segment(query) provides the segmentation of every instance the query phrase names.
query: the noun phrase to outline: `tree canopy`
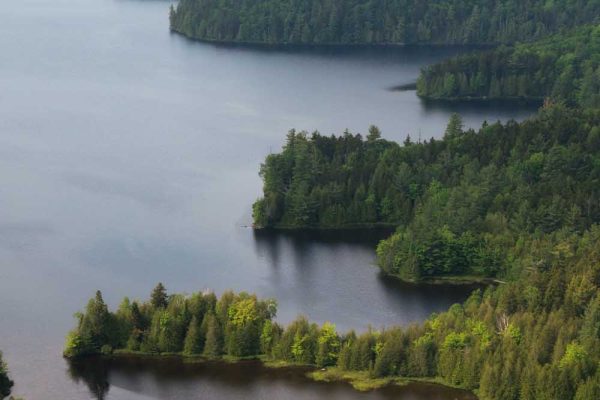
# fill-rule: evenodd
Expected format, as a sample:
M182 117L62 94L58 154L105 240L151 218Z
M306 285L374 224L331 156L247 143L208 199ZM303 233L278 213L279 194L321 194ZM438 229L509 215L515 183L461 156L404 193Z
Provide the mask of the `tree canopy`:
M12 380L8 377L8 370L6 365L3 360L1 351L0 354L0 400L10 395L12 388L14 384Z
M516 247L512 263L523 271L522 278L484 291L477 290L462 304L455 304L448 311L433 315L423 323L363 332L338 333L332 323L318 325L301 316L284 328L274 321L276 303L245 293L224 292L218 300L214 294L171 295L167 309L156 309L147 302L138 304L144 324L134 317L134 302L125 299L116 312L109 312L106 319L100 307L88 307L68 339L65 354L74 357L92 353L139 352L172 355L248 358L332 368L343 373L358 372L369 378L402 377L431 380L476 391L481 400L537 400L541 399L584 400L595 398L600 389L600 255L597 244L600 240L600 226L594 225L581 232L573 232L566 229L523 239ZM100 330L111 333L91 348L73 347L72 343L86 343L83 338L90 336L81 320L104 320ZM90 302L96 304L99 299L96 295Z
M192 38L215 41L264 43L315 44L477 44L510 43L521 40L534 40L566 28L593 21L600 15L600 4L594 0L527 0L523 1L507 0L323 0L181 0L176 7L171 9L170 22L172 30Z
M457 56L423 69L417 83L417 93L424 98L437 99L495 99L516 98L541 100L547 98L585 107L600 107L600 25L588 25L569 32L557 34L533 43L521 43L511 47L502 46L493 50Z
M581 232L600 221L600 194L597 190L600 177L600 114L598 109L571 108L557 104L547 106L534 117L521 123L514 122L486 124L479 130L464 130L459 116L452 117L443 139L414 143L408 138L403 146L378 138L367 140L347 132L339 137L290 132L282 153L268 155L260 171L264 184L264 195L253 206L255 226L284 228L318 227L339 228L361 225L389 224L398 227L397 233L380 244L377 251L379 264L385 272L410 280L446 275L508 276L514 273L509 267L512 246L524 237L566 229L575 232Z

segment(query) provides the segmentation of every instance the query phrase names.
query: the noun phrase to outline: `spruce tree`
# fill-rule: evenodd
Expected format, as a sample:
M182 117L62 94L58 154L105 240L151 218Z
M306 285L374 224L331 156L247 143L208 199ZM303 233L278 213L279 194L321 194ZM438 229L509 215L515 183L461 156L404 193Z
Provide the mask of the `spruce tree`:
M212 358L220 356L222 353L222 349L223 335L220 327L216 317L211 313L210 313L205 316L207 333L206 331L206 339L203 351L204 356Z
M195 315L191 321L189 325L184 344L183 353L186 355L198 355L202 353L204 341L201 330L200 325Z
M444 134L444 138L451 138L459 136L462 132L463 128L463 122L461 117L458 113L453 113L450 118Z
M167 295L166 290L163 284L159 282L152 292L151 297L151 302L152 306L156 309L161 308L166 308L168 304Z

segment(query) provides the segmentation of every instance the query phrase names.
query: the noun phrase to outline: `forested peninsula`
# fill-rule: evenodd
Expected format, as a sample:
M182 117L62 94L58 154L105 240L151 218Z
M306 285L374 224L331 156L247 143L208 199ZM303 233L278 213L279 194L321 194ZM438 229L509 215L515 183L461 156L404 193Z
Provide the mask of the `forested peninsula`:
M364 44L369 45L392 44L496 44L535 40L564 29L596 21L600 11L600 3L594 0L523 0L487 0L474 2L467 0L443 0L433 1L411 0L185 0L180 0L177 6L171 9L170 18L171 30L182 34L190 38L209 41L274 44Z
M378 129L372 126L366 138L347 132L339 137L291 131L282 152L268 155L260 171L264 184L264 196L253 205L254 224L258 227L293 228L340 228L384 224L398 226L397 232L379 244L377 250L378 262L383 271L410 281L455 276L511 278L523 269L518 264L521 243L531 238L562 232L582 232L600 221L600 110L594 109L570 108L561 104L549 104L535 116L521 123L514 122L487 124L477 131L463 128L459 115L452 116L443 138L415 142L408 138L402 145L382 139Z
M469 99L528 99L541 100L547 98L573 105L580 105L586 107L600 107L600 25L596 24L577 28L571 31L553 35L533 43L521 43L514 46L502 46L493 50L457 56L423 69L417 83L417 95L430 99L456 100Z
M67 335L64 354L68 359L90 356L177 355L193 361L258 359L271 366L296 365L315 367L310 374L316 380L344 380L363 390L412 380L429 381L470 390L482 400L586 400L600 398L600 108L598 104L598 27L590 25L567 30L598 17L598 1L483 1L356 1L182 0L171 13L171 29L202 40L274 43L382 44L387 43L508 43L553 37L453 59L425 70L417 89L427 97L459 97L468 88L471 97L521 97L546 99L538 114L523 122L486 123L478 130L464 128L460 116L452 115L442 139L416 140L409 137L401 144L385 140L374 125L365 137L345 131L340 137L290 130L281 153L268 155L260 170L264 195L252 206L255 228L334 228L392 226L398 229L377 247L377 261L382 271L407 281L442 279L496 279L503 283L475 291L466 301L416 324L342 333L330 322L319 325L301 316L285 327L276 321L276 301L245 293L168 294L160 283L145 302L125 298L115 312L109 310L99 290L77 317L76 328ZM448 85L454 92L443 92Z
M147 354L192 356L192 360L258 358L270 365L307 365L326 369L316 370L310 375L317 380L348 380L358 389L368 389L409 380L426 380L474 391L483 400L540 400L563 399L588 400L600 397L600 298L597 293L600 280L600 255L597 244L600 240L600 227L594 226L582 233L563 231L524 239L519 246L522 278L498 287L474 292L464 304L456 304L446 312L433 315L422 324L339 334L332 323L327 322L320 326L300 316L285 328L275 321L276 305L275 300L261 300L251 294L224 292L219 299L212 293L197 293L190 295L168 295L161 284L156 287L148 302L124 300L115 312L109 311L99 291L82 313L77 314L78 326L68 335L64 356L73 357L100 354L110 357L125 355Z

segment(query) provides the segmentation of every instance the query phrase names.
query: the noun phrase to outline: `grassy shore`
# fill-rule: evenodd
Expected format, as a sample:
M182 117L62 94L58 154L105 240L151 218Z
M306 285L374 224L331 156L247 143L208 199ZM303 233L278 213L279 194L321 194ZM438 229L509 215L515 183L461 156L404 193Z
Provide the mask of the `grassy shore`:
M371 377L368 371L343 371L336 367L330 367L330 368L312 371L306 374L308 377L316 381L325 382L346 382L352 385L355 390L362 391L368 391L378 389L390 385L404 386L413 383L420 383L433 384L461 390L467 390L462 387L450 384L444 381L440 377L426 378L394 377L377 378Z
M428 276L417 279L408 279L395 274L388 274L384 273L385 276L388 276L401 281L414 284L448 285L484 285L501 284L505 283L504 281L490 277L485 277L474 275L454 275L432 276Z
M291 231L319 231L358 230L383 229L388 229L393 232L393 230L399 225L391 223L377 222L379 223L356 223L339 225L323 226L320 225L316 226L303 226L279 224L272 226L266 226L252 225L252 228L256 230Z
M266 368L278 369L283 368L295 369L305 373L308 378L318 382L345 382L351 385L355 390L362 391L368 391L378 389L390 385L404 386L410 383L421 383L434 384L464 390L460 386L451 385L439 378L423 378L389 377L380 378L372 377L368 371L344 371L336 367L331 367L319 369L313 365L301 364L278 360L272 360L262 357L233 357L229 356L214 358L209 358L201 356L187 356L181 353L155 353L135 351L131 351L123 349L119 349L110 354L105 354L102 356L110 358L128 357L153 358L158 359L168 357L175 357L180 358L187 363L205 363L212 362L235 363L247 361L254 361L259 362Z

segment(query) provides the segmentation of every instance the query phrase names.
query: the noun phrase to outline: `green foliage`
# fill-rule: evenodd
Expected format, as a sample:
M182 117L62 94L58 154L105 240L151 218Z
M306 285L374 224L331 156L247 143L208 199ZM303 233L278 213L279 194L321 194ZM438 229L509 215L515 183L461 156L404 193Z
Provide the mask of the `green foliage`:
M103 300L101 292L97 291L95 297L89 300L84 313L76 314L78 321L78 327L68 335L65 347L64 354L69 357L99 353L103 345L109 345L113 347L118 347L121 342L119 335L121 334L117 326L115 317L109 312L107 307Z
M600 371L597 371L593 377L589 378L582 384L578 387L574 400L581 400L596 399L600 398Z
M503 46L493 50L457 56L425 68L421 72L417 85L418 94L422 97L436 99L450 99L471 98L486 99L509 98L542 99L547 98L573 105L578 104L584 107L600 107L600 25L587 25L566 33L562 32L532 43L521 43L511 47Z
M110 354L115 350L126 350L156 353L180 353L191 356L202 355L209 357L219 357L224 354L235 357L258 356L263 348L271 349L280 334L280 328L270 322L276 313L276 302L272 300L259 301L256 296L243 293L237 295L231 292L225 292L218 301L213 293L205 294L197 293L190 296L172 295L167 299L165 288L160 284L153 290L150 301L143 303L131 302L126 297L115 313L109 312L99 291L89 302L85 312L76 315L78 319L78 326L67 335L64 353L66 357L77 357L92 354ZM269 326L268 338L264 337L264 329Z
M465 303L453 305L448 311L433 316L422 324L405 327L391 327L382 331L369 330L358 337L353 331L340 336L332 323L326 323L320 327L301 316L283 329L273 321L275 304L245 293L225 292L217 302L213 294L173 295L166 309L157 309L149 302L137 306L151 323L141 332L142 346L160 352L180 352L186 355L202 354L207 357L261 357L269 360L320 366L335 366L338 370L358 373L375 378L405 377L412 378L434 378L440 382L478 391L481 400L594 399L599 390L600 340L600 226L594 224L582 232L559 231L522 238L513 252L516 263L520 263L524 271L520 278L482 292L476 290ZM79 318L79 327L69 335L67 348L78 348L77 339L89 335L80 330L93 324L80 321L103 321L109 325L94 328L106 333L96 352L120 348L112 346L110 329L120 330L122 325L108 322L132 314L123 309L139 303L123 302L116 313L107 312L109 317L97 318L105 312L97 295ZM588 277L593 295L579 297L578 305L584 312L573 312L569 292L564 290L567 282L579 281L580 276ZM131 324L125 335L133 335L138 328ZM185 335L178 331L178 321L184 321ZM72 355L90 354L88 347L85 352L76 352ZM200 310L204 317L200 325L198 317Z
M600 220L600 207L597 188L600 177L600 145L599 133L600 115L597 109L580 110L557 104L543 108L536 116L525 122L485 125L478 131L464 129L458 116L452 117L444 138L401 146L373 135L369 141L347 132L339 137L290 132L281 153L269 155L261 168L264 196L255 206L263 209L266 217L255 223L260 226L298 228L307 227L335 228L381 224L398 226L397 232L377 247L378 263L384 272L412 281L442 276L515 277L521 272L518 243L530 236L566 230L579 233ZM569 294L569 305L581 313L594 290L590 277L579 276L564 288ZM540 301L539 294L528 288L531 305Z
M451 116L444 134L444 139L450 139L455 138L461 135L463 131L463 122L461 116L454 112Z
M202 335L202 332L200 324L195 316L193 316L187 331L185 338L183 350L183 354L189 356L198 355L202 354L205 339L206 335Z
M347 133L337 138L291 131L282 153L270 155L260 171L265 183L261 207L269 203L263 226L307 227L341 227L356 224L398 224L397 232L379 244L376 252L382 271L410 280L449 275L501 276L507 283L475 293L462 305L456 305L420 325L368 332L358 336L353 332L340 336L328 325L319 330L302 318L291 324L273 344L271 358L297 362L331 366L335 359L337 369L379 378L400 377L433 378L445 383L476 391L481 400L592 399L600 394L600 225L600 201L597 190L600 179L600 113L598 107L571 108L562 104L548 104L533 118L521 123L484 125L480 131L464 130L460 118L453 115L443 139L414 143L407 138L403 147L381 139L379 132L372 129L367 139ZM568 95L580 89L574 75L569 78L575 82L563 92ZM576 58L564 50L560 63L573 63ZM589 27L577 31L590 34ZM293 187L302 181L302 190ZM303 204L302 215L296 207Z
M8 377L8 371L7 367L2 358L2 354L0 351L0 399L9 396L12 388L14 384L12 380Z
M321 327L318 338L318 348L316 356L316 364L321 367L335 365L340 351L340 340L335 329L335 325L327 322Z
M587 368L589 364L589 356L584 346L581 345L575 342L572 342L567 345L565 353L560 360L559 364L559 368L564 369L573 369L582 366L585 368Z
M562 29L593 21L600 13L600 6L597 1L589 0L555 1L535 0L520 1L508 0L492 1L444 0L432 1L410 0L188 0L182 0L170 13L171 29L192 38L215 41L265 43L312 44L412 44L416 43L457 44L509 43L519 40L532 40Z
M203 331L206 331L206 336L204 349L202 354L206 357L213 358L218 357L222 355L223 343L223 334L222 329L216 317L211 313L207 313L205 319L203 323Z
M168 299L165 288L162 283L159 282L152 292L151 297L151 303L154 308L166 308L168 304Z
M389 208L384 221L380 221L378 207L382 200L378 198L377 193L367 192L370 176L376 173L377 158L381 156L385 149L392 148L393 144L379 139L379 130L372 126L368 141L364 141L360 135L351 135L348 131L340 138L322 136L315 132L310 138L303 132L290 131L282 153L269 155L261 167L260 173L264 183L264 198L257 201L253 207L256 226L267 227L274 226L297 227L319 226L330 227L340 227L348 225L366 225L381 222L390 222L394 220L393 209Z
M99 291L78 317L78 325L67 337L64 355L73 357L103 353L125 348L160 353L202 354L206 357L256 357L305 365L334 366L340 371L370 377L379 382L395 377L426 378L476 391L480 400L577 400L597 398L600 391L600 200L597 188L600 181L600 110L567 107L560 104L545 107L535 117L522 123L485 125L480 131L464 130L459 117L453 116L444 139L415 143L407 139L403 147L381 139L377 128L371 128L367 140L347 132L340 138L290 131L282 153L268 156L260 171L264 181L264 197L254 207L261 226L314 227L385 223L399 225L397 232L377 247L378 262L385 272L409 279L446 275L503 276L507 283L472 293L468 300L432 317L423 324L339 335L331 322L320 327L301 316L284 329L273 321L276 309L274 300L263 301L247 293L224 292L218 301L213 294L173 295L167 298L164 287L154 291L150 302L138 303L124 299L116 313L109 312Z

